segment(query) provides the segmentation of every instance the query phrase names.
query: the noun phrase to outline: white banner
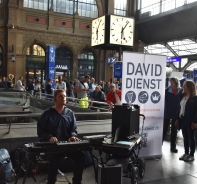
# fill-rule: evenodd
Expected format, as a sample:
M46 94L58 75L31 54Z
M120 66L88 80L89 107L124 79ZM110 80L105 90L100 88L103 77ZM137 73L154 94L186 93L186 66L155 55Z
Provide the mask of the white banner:
M140 156L144 157L157 156L161 154L163 127L164 103L165 88L166 66L166 56L154 55L127 52L123 52L123 61L122 84L122 103L129 103L136 104L140 106L140 113L146 116L146 120L145 118L144 128L142 136L142 148L140 152ZM140 134L141 132L142 122L142 118L140 118Z

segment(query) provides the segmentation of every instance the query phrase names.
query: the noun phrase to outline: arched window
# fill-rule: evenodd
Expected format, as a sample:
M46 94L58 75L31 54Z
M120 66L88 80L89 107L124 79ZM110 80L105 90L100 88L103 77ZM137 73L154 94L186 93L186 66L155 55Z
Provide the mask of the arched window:
M31 45L31 46L27 48L26 55L34 55L41 56L45 56L45 52L43 48L36 44L35 44Z
M70 80L71 76L70 76L72 69L71 63L72 59L72 54L68 48L64 46L62 46L56 49L56 56L55 61L56 65L55 69L56 67L56 77L57 79L59 75L63 76L64 79L69 80Z
M127 0L114 0L114 13L115 15L126 16L127 14Z
M94 56L92 52L89 50L86 49L82 50L78 56L78 76L77 74L78 79L81 79L85 74L90 75L90 77L94 77Z
M29 79L33 79L38 80L42 82L44 81L45 71L45 59L46 61L45 54L45 49L40 46L36 44L33 44L27 48L26 53L26 80L28 85L28 83Z

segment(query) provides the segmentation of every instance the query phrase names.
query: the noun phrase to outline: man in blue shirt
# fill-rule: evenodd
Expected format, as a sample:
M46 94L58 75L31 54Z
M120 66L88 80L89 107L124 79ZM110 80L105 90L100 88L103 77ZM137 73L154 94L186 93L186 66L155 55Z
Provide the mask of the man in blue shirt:
M55 105L44 112L39 119L37 125L37 133L40 141L58 142L59 141L81 141L77 137L76 124L76 120L74 115L72 111L69 109L65 107L66 101L66 94L64 90L56 90L54 94L54 98L53 99L55 103ZM70 158L73 160L74 164L74 169L73 184L81 184L83 170L85 163L85 158L84 154L80 151L76 152L73 152L69 154L61 153L53 153L49 154L48 159L49 159L48 176L48 180L47 184L55 184L58 170L61 163L65 156Z

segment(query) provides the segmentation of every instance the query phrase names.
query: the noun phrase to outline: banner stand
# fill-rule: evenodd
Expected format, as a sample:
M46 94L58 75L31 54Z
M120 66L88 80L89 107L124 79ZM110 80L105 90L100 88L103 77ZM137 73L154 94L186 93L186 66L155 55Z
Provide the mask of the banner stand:
M140 106L140 113L146 116L146 120L145 118L144 128L142 136L142 148L140 152L140 157L159 157L162 153L162 140L163 130L164 108L165 89L166 67L166 56L146 54L140 53L127 52L123 52L123 58L122 81L122 94L121 103L136 104ZM140 123L140 129L142 124L142 120Z

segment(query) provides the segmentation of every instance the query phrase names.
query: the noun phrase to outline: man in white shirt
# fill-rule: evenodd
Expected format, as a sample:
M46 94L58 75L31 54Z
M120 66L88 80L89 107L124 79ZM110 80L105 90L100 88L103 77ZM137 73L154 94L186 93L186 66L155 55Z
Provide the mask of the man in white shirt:
M67 88L66 87L66 83L62 80L62 76L58 76L58 81L55 86L55 89L63 89L66 93Z
M25 91L25 88L22 84L23 77L21 76L20 76L18 81L16 83L16 89L19 91Z

